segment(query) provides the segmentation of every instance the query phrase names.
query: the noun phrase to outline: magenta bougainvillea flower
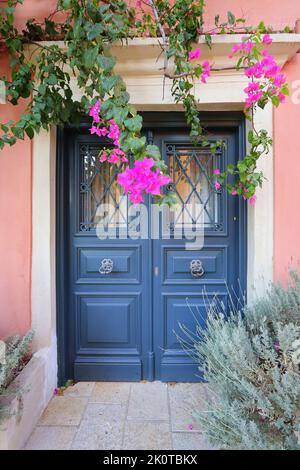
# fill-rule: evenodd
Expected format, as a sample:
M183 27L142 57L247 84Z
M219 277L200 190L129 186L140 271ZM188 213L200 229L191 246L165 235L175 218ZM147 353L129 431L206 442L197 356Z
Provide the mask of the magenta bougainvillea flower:
M208 60L204 60L201 66L201 73L200 78L202 83L206 83L206 79L209 77L210 77L211 72L211 68L209 63ZM198 48L193 51L189 52L189 53L188 57L190 62L195 61L200 59L201 55L201 50L202 49Z
M189 52L188 59L189 57L189 61L199 60L201 56L201 50L202 49L198 48L193 51Z
M90 108L89 115L93 118L93 122L91 127L89 130L92 135L94 134L100 137L106 137L112 140L112 144L116 147L112 149L111 148L102 150L99 156L100 163L107 161L113 164L117 164L121 162L127 162L128 160L125 154L121 149L119 140L120 136L120 129L118 125L114 119L109 120L106 126L101 119L100 114L101 104L99 98L94 105Z
M202 68L201 81L202 83L206 83L206 79L211 76L211 68L209 63L208 60L205 60L202 64Z
M159 168L153 169L155 163L152 158L145 157L143 160L137 160L132 168L127 167L124 172L118 175L118 182L124 189L125 194L129 194L130 200L135 204L143 203L143 192L154 195L161 195L161 186L168 184L171 178L167 175L163 175Z
M90 128L90 133L98 135L99 137L104 136L106 136L109 132L106 127L104 127L100 128L94 125Z
M89 112L89 116L91 116L92 117L94 122L97 123L101 122L100 121L100 115L99 117L101 105L99 98L94 105L95 106L92 106Z
M244 91L248 95L246 99L246 109L250 108L260 100L265 92L269 93L272 96L277 96L280 102L285 102L285 96L282 92L282 87L286 85L286 79L280 66L278 66L273 56L268 51L264 50L262 52L262 59L258 62L245 70L245 75L253 80L255 79L259 79L259 81L252 81Z
M239 52L242 52L248 55L250 54L255 46L256 43L255 42L250 40L251 39L245 40L245 38L242 38L242 41L239 43L234 45L228 57L231 58L236 54Z
M273 42L272 39L269 34L265 34L263 37L262 42L267 45L269 45Z
M113 118L108 122L110 123L109 132L107 136L111 139L113 140L114 145L117 145L115 146L120 147L119 139L120 137L120 130L118 125Z

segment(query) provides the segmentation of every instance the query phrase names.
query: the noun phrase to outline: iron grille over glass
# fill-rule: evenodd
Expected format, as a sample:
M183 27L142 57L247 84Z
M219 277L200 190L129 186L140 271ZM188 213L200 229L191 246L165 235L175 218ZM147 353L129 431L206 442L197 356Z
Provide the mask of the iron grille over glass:
M80 231L88 231L95 229L100 219L99 214L97 214L97 210L100 204L107 204L107 209L108 227L127 227L127 217L128 205L127 196L123 195L121 187L117 183L117 174L125 170L125 163L118 167L117 166L106 162L102 163L99 160L99 152L102 147L88 144L80 145L81 174L80 181Z
M182 218L186 227L190 225L192 229L198 223L200 217L205 229L215 231L223 231L223 212L221 192L214 189L214 169L222 167L222 152L220 151L213 155L208 148L198 147L185 143L165 143L166 154L168 161L171 180L170 186L177 196L178 201L182 206L181 212L176 210L176 215L171 225L171 230L182 229ZM125 169L126 163L119 166L99 161L99 152L102 146L89 144L82 144L79 149L81 166L80 185L80 231L89 231L95 229L100 219L97 210L100 204L107 204L108 227L127 229L129 200L117 182L117 175ZM199 214L199 205L203 211Z
M181 229L183 219L186 227L190 224L191 228L194 224L199 223L199 217L205 229L216 231L222 230L223 226L222 221L221 194L221 190L215 190L214 183L214 170L218 168L222 165L222 150L213 155L209 149L204 147L196 147L190 144L183 143L181 144L166 143L166 153L168 157L172 191L176 193L179 204L181 203L182 207L173 223L173 229Z

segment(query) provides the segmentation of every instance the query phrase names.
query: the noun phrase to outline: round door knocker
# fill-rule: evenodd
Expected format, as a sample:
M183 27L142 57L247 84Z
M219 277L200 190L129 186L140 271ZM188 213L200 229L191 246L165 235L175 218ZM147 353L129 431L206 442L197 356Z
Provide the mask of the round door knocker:
M190 263L190 271L193 277L199 278L203 276L205 272L202 264L201 260L192 260Z
M113 268L113 261L110 259L103 259L100 266L99 271L100 274L109 274L112 272Z

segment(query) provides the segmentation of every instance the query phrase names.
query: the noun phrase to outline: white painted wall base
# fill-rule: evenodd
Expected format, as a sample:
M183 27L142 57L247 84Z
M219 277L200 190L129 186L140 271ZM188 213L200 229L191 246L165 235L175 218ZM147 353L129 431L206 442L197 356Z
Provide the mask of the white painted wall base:
M0 450L17 450L22 449L28 439L52 396L57 380L57 350L55 338L53 338L52 347L41 349L37 352L26 366L13 384L9 387L8 392L14 394L13 390L15 385L22 391L22 407L20 408L19 400L15 397L11 401L7 403L12 415L0 425Z

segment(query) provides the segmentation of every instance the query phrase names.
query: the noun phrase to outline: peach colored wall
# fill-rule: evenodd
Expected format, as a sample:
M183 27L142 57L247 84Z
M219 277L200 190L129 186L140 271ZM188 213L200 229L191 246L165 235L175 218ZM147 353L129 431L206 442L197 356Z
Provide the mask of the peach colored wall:
M285 71L288 76L291 94L286 104L275 111L274 120L275 144L275 174L274 203L275 219L274 242L274 269L275 279L280 280L286 280L289 263L299 269L300 255L300 194L299 189L300 167L300 141L299 137L300 125L300 53L298 53L289 64L285 67ZM296 81L298 81L297 89L291 88Z
M249 25L254 25L259 23L263 19L267 25L271 25L276 29L281 29L287 25L293 27L295 23L295 19L300 16L300 5L299 0L287 0L284 2L280 0L206 0L206 20L208 24L213 24L214 18L216 14L220 14L222 19L226 18L227 11L230 10L238 17L244 17ZM25 0L23 5L18 5L17 26L24 27L27 18L34 17L41 20L51 12L55 10L56 0ZM128 0L128 3L133 6L136 4L136 0Z
M206 2L207 5L206 9L208 22L212 23L216 14L220 14L222 19L226 19L227 11L232 11L236 17L242 17L246 19L246 24L251 25L257 25L262 19L266 25L271 25L276 30L281 30L287 25L294 27L296 19L300 17L300 4L299 0L287 0L284 2L280 0L208 0Z
M6 148L0 152L0 338L10 334L25 332L30 326L30 285L31 279L30 275L31 257L31 144L28 139L23 142L19 142L11 148ZM11 119L17 119L19 113L24 106L15 107L1 104L0 109L1 122ZM4 54L0 59L0 76L7 68L7 59Z
M2 151L0 157L0 219L1 223L0 236L0 337L15 332L23 332L30 326L30 287L31 242L31 145L27 140L17 144L13 148ZM276 278L285 279L287 266L291 258L295 261L300 260L300 220L298 216L300 204L299 185L298 180L300 173L300 146L299 137L300 105L293 104L289 98L288 103L275 112L274 122L275 126L275 240L274 266ZM207 23L212 25L215 14L220 13L224 18L228 10L246 18L248 24L257 24L262 18L267 25L272 25L275 30L282 29L285 25L294 26L296 19L300 17L300 5L298 0L258 0L209 0L207 8ZM57 0L25 0L24 4L18 7L17 25L22 28L28 18L33 17L41 19L54 9ZM299 55L285 68L289 81L300 80L300 60ZM16 117L21 107L16 108L0 105L1 121ZM5 56L0 56L0 76L6 68ZM130 0L130 4L135 4L135 0Z

